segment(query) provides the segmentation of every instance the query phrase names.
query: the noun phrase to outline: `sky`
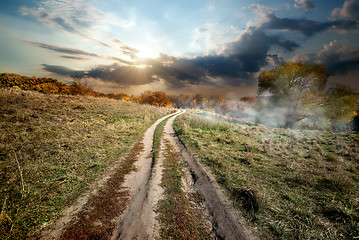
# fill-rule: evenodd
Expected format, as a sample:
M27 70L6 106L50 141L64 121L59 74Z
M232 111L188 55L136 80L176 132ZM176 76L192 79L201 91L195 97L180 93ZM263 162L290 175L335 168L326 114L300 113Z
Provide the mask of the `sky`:
M284 61L301 61L312 64L323 63L330 74L328 86L338 83L359 89L359 0L227 0L56 0L0 0L0 72L15 73L30 76L54 78L69 85L75 77L80 77L96 90L105 93L125 93L137 95L146 90L163 91L169 94L221 94L227 96L255 96L260 72L274 68Z

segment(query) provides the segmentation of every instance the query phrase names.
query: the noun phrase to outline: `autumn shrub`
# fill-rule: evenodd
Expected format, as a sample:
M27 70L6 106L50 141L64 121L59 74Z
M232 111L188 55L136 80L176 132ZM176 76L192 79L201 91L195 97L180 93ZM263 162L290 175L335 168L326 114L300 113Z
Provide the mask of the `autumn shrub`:
M140 95L141 103L161 107L172 107L172 102L171 102L166 94L167 93L165 93L161 91L151 92L153 91L147 91Z
M0 73L0 87L17 88L24 90L31 90L40 92L44 93L61 94L70 94L70 86L69 86L54 79L50 78L41 78L22 76L17 74L9 73Z

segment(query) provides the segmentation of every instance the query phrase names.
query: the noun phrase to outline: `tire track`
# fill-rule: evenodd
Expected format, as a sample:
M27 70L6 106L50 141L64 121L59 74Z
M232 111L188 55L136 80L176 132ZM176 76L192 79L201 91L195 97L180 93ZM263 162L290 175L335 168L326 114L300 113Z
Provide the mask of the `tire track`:
M202 165L199 161L190 151L179 137L175 133L173 129L173 124L174 120L178 115L172 117L168 120L165 128L166 134L170 141L180 149L181 155L185 163L187 163L192 179L193 188L203 196L205 200L205 205L209 215L211 216L212 227L217 239L256 239L251 233L243 217L237 214L229 202L223 194L222 191L214 179Z
M166 116L158 120L145 132L143 140L144 149L135 165L138 170L133 172L126 177L123 187L127 187L132 192L130 202L126 210L120 219L119 227L111 239L150 239L159 238L159 227L156 218L157 215L154 210L159 200L162 198L164 191L160 185L162 178L162 161L161 157L165 148L161 149L159 158L155 165L152 151L153 139L154 131L159 123L168 118L161 141L166 141L178 151L183 162L187 165L189 174L182 177L186 187L192 189L200 194L204 199L205 210L210 222L209 226L212 226L213 239L256 239L249 230L243 217L238 214L232 207L230 203L223 194L222 191L214 179L189 150L179 137L174 133L173 124L175 118L186 111L180 111Z
M154 164L154 158L152 152L153 140L154 132L159 123L172 116L175 116L181 113L179 110L178 112L168 115L158 120L145 132L143 140L144 149L135 165L137 170L126 176L123 186L131 191L131 199L129 204L120 221L119 227L111 239L153 239L156 234L155 218L156 216L154 209L163 191L164 190L160 187L161 177L161 171L160 164Z

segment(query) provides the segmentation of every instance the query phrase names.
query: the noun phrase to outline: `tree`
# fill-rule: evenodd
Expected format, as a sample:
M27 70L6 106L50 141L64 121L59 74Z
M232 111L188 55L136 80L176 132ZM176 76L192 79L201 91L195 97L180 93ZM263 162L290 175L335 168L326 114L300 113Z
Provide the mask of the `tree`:
M146 91L142 94L141 95L140 100L141 98L141 103L148 104L155 106L166 107L172 107L172 103L169 99L167 95L163 92L159 91L153 92L149 90L147 91Z
M269 106L277 109L281 109L280 114L284 115L283 123L281 123L282 127L292 128L295 123L303 119L310 117L317 107L323 105L324 94L324 90L329 75L326 71L324 65L320 64L308 65L299 61L294 63L290 62L285 62L273 70L261 72L258 81L258 97L261 101L261 106L265 108ZM264 99L268 100L267 104L262 103Z
M331 126L334 129L343 129L343 127L347 127L357 114L359 110L359 104L358 106L359 97L358 93L349 87L340 85L330 88L325 92L327 80L329 76L325 69L324 65L320 64L309 65L301 62L283 63L279 67L269 71L262 72L259 77L258 84L258 95L259 101L257 105L257 110L262 114L258 115L267 122L270 121L278 123L280 127L292 128L294 124L304 119L311 120L312 123L321 122Z
M346 125L351 122L358 113L359 109L358 100L359 102L359 97L358 93L349 87L337 84L336 87L330 88L327 93L327 100L325 104L326 115L334 129L338 128L342 128Z

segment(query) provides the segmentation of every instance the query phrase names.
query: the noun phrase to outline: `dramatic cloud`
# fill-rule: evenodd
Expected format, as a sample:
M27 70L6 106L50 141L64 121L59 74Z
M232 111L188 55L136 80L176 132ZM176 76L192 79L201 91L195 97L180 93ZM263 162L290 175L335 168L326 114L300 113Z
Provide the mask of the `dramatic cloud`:
M139 60L135 63L146 67L138 68L133 63L131 67L129 61L127 66L116 64L98 66L83 72L83 77L95 78L105 82L115 82L124 86L148 84L158 79L163 79L170 88L180 88L185 86L201 84L209 85L214 84L213 79L221 80L215 84L230 85L230 86L253 85L255 82L254 76L264 65L278 63L282 60L276 55L270 55L269 53L271 46L278 46L282 48L286 51L291 51L299 46L296 43L276 36L267 35L262 29L254 28L249 28L239 36L237 41L226 44L223 50L216 55L201 56L189 59L177 58L161 54L159 58L155 59L149 59ZM57 66L51 66L51 68L47 64L45 70L59 74L70 76L75 74L68 69ZM80 74L77 70L76 74Z
M307 0L295 0L295 4L293 6L298 9L302 9L303 8L308 12L315 8L315 5L313 1Z
M213 26L209 24L195 27L195 42L209 49L204 55L190 58L178 58L162 54L157 59L142 59L138 57L139 50L128 45L119 39L109 34L103 35L111 45L92 38L87 33L100 29L111 21L111 17L80 0L75 0L70 4L69 0L57 1L51 0L41 2L40 7L36 8L23 8L22 13L34 16L40 21L49 26L61 29L67 32L74 33L97 42L97 46L114 49L112 56L102 56L77 49L56 46L38 42L24 41L32 45L64 54L63 58L79 60L83 57L96 57L117 62L113 64L90 66L80 72L63 66L42 64L43 70L65 76L91 78L96 79L103 83L115 83L124 87L145 85L160 82L170 89L177 89L201 85L212 86L253 86L256 82L255 76L263 69L276 66L284 61L280 52L291 52L300 47L303 42L296 42L293 33L299 33L309 38L319 33L330 30L342 33L348 31L357 31L359 27L358 21L357 0L350 0L345 2L342 8L335 9L332 13L333 18L323 22L305 19L281 18L277 16L272 8L259 4L252 4L245 8L254 11L259 17L257 23L249 22L252 26L247 28L233 41L219 44L215 47ZM320 53L302 54L301 59L310 62L323 62L332 74L341 74L346 73L359 66L359 52L354 52L342 47L338 47L336 42L330 42ZM313 1L305 0L295 0L294 7L298 9L305 9L307 12L315 8ZM277 54L272 53L274 47Z
M48 44L37 42L27 41L25 40L23 41L34 46L50 50L57 52L64 53L72 55L81 55L88 56L97 57L98 55L81 50L77 49L62 47L60 47Z
M256 72L263 66L267 63L266 61L268 53L271 47L275 45L282 47L285 51L292 51L299 45L292 41L282 39L278 36L270 36L265 33L261 28L250 28L241 35L237 41L227 44L223 53L225 55L236 60L237 67L240 71L253 73Z
M359 49L352 49L345 47L340 46L338 42L334 40L328 44L324 45L323 49L317 53L308 53L299 55L294 58L295 61L299 59L305 62L312 63L323 63L326 67L330 74L333 75L347 74L358 69L359 67Z
M152 69L146 68L140 68L129 66L121 66L117 64L113 64L106 66L98 66L88 71L85 76L98 79L105 82L114 82L124 86L137 85L142 85L147 84L157 79L153 74Z
M286 31L294 32L298 32L310 37L316 34L330 29L334 30L345 31L355 31L359 29L359 24L357 21L349 20L339 20L323 22L319 22L311 20L303 19L279 18L273 14L266 14L267 21L262 24L262 28L269 29L276 29Z
M332 11L332 15L333 17L337 17L354 20L358 20L359 18L359 1L357 0L347 0L349 1L345 1L342 8L336 8Z
M55 73L60 75L72 77L80 77L84 76L84 71L78 71L62 66L50 65L46 64L42 64L44 70L45 70L49 72Z
M294 32L298 32L303 34L307 36L312 36L315 34L329 29L333 24L329 22L318 22L311 20L302 19L280 18L277 17L273 14L268 14L267 17L267 22L263 23L262 27L268 29L276 29Z

